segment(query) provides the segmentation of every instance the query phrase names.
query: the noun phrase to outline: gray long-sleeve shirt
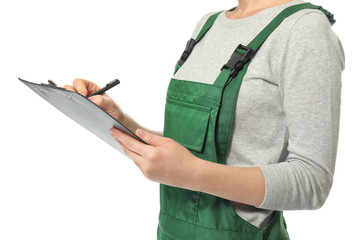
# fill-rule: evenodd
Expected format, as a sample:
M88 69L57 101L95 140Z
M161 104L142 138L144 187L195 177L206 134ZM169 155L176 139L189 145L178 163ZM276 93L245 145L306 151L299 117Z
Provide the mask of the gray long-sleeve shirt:
M302 10L286 19L268 38L250 64L241 86L237 102L230 149L226 164L234 166L259 166L264 173L266 190L263 203L257 208L239 203L231 203L237 214L254 225L262 228L269 220L274 210L315 209L323 205L332 186L337 149L339 127L341 82L341 73L344 68L344 52L339 40L333 31L326 16L320 10ZM235 20L227 18L224 11L218 17L213 26L205 36L196 46L186 62L174 76L177 79L207 83L212 84L220 73L220 68L226 63L239 43L246 45L283 9L294 4L305 3L301 0L294 0L289 3L269 8L247 18ZM198 23L192 35L195 38L211 13L207 13Z

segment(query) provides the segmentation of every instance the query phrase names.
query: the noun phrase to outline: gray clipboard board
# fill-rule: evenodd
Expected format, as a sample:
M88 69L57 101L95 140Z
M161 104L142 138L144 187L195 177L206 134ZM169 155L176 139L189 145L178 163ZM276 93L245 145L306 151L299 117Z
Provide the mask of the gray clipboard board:
M111 135L109 129L116 128L142 142L144 142L126 127L94 103L79 93L70 91L63 88L61 88L43 84L37 84L18 78L22 82L50 104L79 124L113 147L121 153L125 154L122 148L116 140Z

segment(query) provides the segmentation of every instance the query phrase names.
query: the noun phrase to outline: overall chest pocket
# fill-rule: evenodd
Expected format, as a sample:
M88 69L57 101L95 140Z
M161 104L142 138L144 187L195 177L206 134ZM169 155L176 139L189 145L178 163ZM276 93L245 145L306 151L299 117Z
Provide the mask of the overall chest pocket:
M210 118L211 110L209 107L183 102L168 98L165 109L164 137L168 137L173 139L187 148L198 152L202 152L205 142Z

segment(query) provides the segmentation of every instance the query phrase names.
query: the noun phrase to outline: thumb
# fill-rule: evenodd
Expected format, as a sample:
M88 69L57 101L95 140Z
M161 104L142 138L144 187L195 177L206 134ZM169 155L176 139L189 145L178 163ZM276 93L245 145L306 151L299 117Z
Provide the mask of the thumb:
M162 144L163 144L163 142L164 138L160 136L147 132L141 129L137 129L136 131L136 135L143 140L143 141L152 146L158 146Z
M115 109L112 108L116 108L115 104L113 103L112 99L106 96L100 95L96 95L89 98L88 99L95 103L97 105L101 108L107 112L111 112L110 111Z
M95 95L88 98L90 100L100 107L106 111L108 110L110 103L109 99L101 95Z

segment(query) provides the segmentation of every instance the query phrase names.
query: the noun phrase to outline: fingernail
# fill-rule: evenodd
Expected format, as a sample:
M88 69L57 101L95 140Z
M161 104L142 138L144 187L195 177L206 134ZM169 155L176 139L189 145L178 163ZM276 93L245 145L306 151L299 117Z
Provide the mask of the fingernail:
M81 90L79 93L84 96L87 96L87 90Z
M94 102L95 100L94 96L92 96L88 98L90 100Z
M145 133L146 132L141 129L137 129L137 132L138 136L142 137L142 135L143 137Z

